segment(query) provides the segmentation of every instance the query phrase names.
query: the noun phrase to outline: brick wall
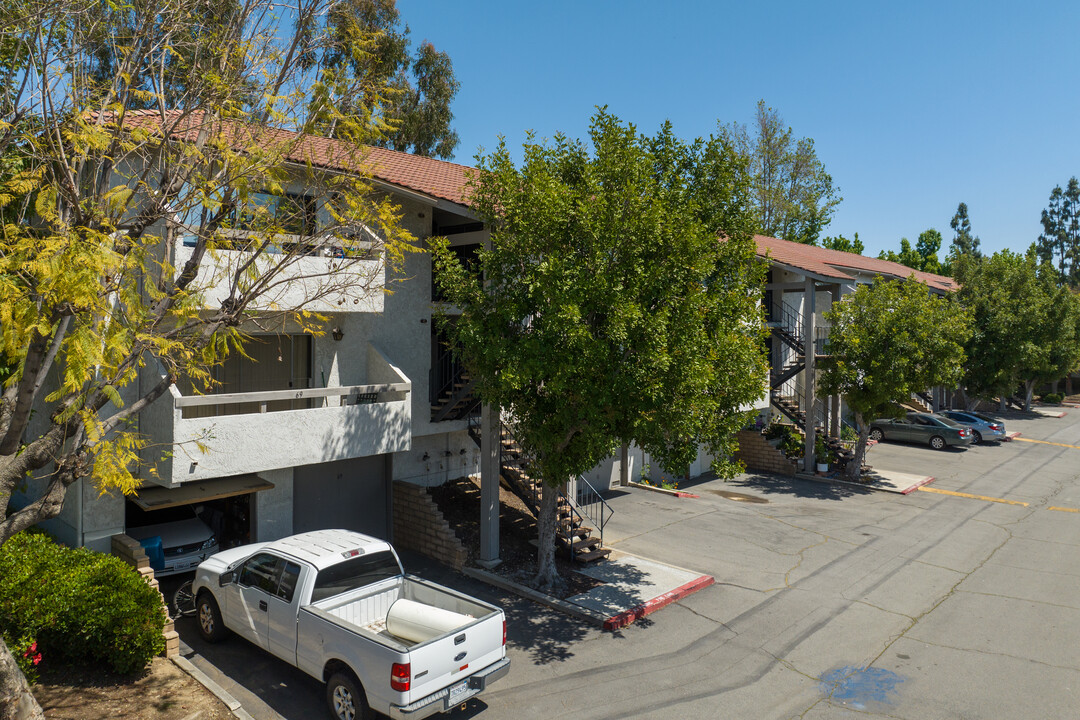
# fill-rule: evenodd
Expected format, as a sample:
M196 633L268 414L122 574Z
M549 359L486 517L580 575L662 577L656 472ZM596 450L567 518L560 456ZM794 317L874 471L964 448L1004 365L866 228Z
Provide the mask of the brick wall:
M393 485L393 537L395 547L416 551L458 570L464 566L467 554L464 547L425 488L402 481L395 481Z
M159 589L159 584L150 565L148 557L138 541L126 535L120 534L111 537L111 553L119 557L134 568L154 589ZM173 620L168 617L168 605L162 595L162 612L167 616L167 621L163 629L163 635L166 643L165 656L171 658L179 655L179 635L175 630Z
M790 476L794 476L797 470L796 464L786 458L780 450L770 445L761 433L755 430L743 430L737 434L739 449L735 454L735 459L741 461L748 469L768 472Z

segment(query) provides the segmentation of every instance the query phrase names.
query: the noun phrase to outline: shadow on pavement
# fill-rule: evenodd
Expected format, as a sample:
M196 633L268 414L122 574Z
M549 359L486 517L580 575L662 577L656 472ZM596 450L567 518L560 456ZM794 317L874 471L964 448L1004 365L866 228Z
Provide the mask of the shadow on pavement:
M824 500L840 500L848 497L871 494L875 491L849 485L820 482L764 473L747 473L726 482L724 486L752 490L767 494L782 495L789 495L794 497Z

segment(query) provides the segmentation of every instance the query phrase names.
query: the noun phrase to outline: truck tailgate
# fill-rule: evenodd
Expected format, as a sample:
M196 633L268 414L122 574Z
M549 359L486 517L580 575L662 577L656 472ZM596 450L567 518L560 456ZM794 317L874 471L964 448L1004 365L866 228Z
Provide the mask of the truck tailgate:
M503 641L503 613L493 612L449 634L412 647L409 651L412 679L409 696L410 703L449 686L451 694L449 705L453 705L475 693L469 692L468 676L500 660L504 656Z

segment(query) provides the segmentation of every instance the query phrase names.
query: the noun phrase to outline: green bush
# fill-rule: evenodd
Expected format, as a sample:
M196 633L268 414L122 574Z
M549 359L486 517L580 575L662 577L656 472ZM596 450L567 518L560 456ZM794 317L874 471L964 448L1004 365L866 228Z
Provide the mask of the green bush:
M1061 403L1063 399L1063 395L1055 393L1047 393L1042 396L1042 402L1048 404L1057 405Z
M45 535L20 533L0 547L0 630L9 646L26 637L34 637L45 663L102 663L115 673L127 674L142 670L153 657L164 650L163 628L166 620L159 593L133 569L117 558L82 548L71 549L57 544Z

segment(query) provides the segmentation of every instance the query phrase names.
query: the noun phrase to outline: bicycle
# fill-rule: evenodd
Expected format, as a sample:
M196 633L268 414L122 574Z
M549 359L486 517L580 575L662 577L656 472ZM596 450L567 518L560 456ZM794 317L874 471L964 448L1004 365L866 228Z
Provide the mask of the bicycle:
M190 580L181 585L174 593L171 608L174 613L173 617L193 616L196 612L196 608L195 597L192 591L192 581Z

